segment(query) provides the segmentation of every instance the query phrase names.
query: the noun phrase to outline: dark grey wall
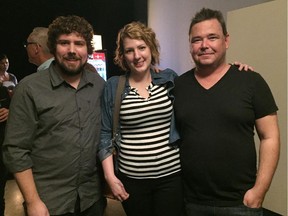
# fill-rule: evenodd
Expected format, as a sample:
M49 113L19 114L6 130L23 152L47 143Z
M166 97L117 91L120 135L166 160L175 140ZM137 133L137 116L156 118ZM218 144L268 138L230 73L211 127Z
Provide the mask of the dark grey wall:
M147 22L147 0L127 0L123 1L119 0L20 0L1 0L0 25L0 33L1 37L0 44L0 51L8 55L10 62L10 67L9 71L13 73L20 79L29 74L35 72L36 67L28 62L26 51L22 46L22 42L26 40L33 28L37 26L48 26L58 15L68 15L73 14L82 16L88 20L93 26L95 34L102 34L103 49L107 49L108 59L108 76L118 74L119 69L113 63L113 58L115 47L115 42L118 31L124 24L134 20L139 20L143 22Z

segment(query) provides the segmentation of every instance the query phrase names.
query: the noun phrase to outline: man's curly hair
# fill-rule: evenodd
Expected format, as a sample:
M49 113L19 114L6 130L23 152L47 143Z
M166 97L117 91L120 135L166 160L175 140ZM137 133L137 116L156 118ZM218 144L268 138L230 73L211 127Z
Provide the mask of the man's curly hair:
M88 55L93 53L93 47L92 43L93 35L93 27L88 22L88 21L81 17L74 15L70 15L68 16L60 16L55 19L49 26L48 35L48 40L47 45L53 55L55 54L56 50L57 39L58 39L60 35L65 34L75 33L78 34L84 38L86 42L88 51Z

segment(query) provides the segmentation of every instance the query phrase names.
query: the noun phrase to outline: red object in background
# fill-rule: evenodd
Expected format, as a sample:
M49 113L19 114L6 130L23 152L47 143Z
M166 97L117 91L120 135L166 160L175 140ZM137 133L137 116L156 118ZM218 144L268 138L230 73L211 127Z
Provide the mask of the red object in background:
M106 81L107 79L107 66L106 55L106 51L104 50L96 50L98 51L94 51L92 55L89 56L88 63L89 63L94 66L97 71L102 78Z

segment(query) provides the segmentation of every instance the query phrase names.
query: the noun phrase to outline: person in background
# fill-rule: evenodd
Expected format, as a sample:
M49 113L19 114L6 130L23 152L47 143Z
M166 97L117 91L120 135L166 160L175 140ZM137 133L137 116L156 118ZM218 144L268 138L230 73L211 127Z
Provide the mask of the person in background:
M1 53L0 56L0 149L0 184L0 216L4 216L5 206L5 202L4 198L6 181L7 181L8 173L6 168L4 165L2 157L2 144L4 140L6 122L8 118L10 101L13 94L14 87L17 85L17 79L15 75L11 73L8 72L9 64L9 60L6 54Z
M16 76L8 71L9 67L9 60L7 56L7 55L2 53L1 55L0 53L0 84L5 87L6 87L11 98L13 91L18 82Z
M174 86L174 80L177 74L170 69L163 70L159 73L155 73L153 67L159 63L159 45L154 32L152 29L139 22L133 22L124 26L118 33L115 63L127 72L124 92L122 93L120 115L118 131L117 143L119 150L119 169L117 175L114 169L112 156L113 150L111 143L111 139L116 88L118 84L119 76L111 77L107 82L103 93L101 139L98 155L102 163L105 177L116 199L122 202L125 211L128 216L145 216L149 215L158 216L171 216L180 215L183 208L183 204L181 171L179 149L176 143L179 138L178 133L175 128L173 108L173 98L170 92Z
M23 195L29 216L65 215L98 216L103 215L106 201L102 194L100 178L96 162L96 152L99 140L101 119L100 100L105 82L97 73L93 73L84 69L89 55L93 50L92 44L93 28L85 19L77 16L59 16L49 25L48 36L48 46L55 59L50 65L48 69L26 76L17 86L11 102L6 134L3 146L3 153L5 165L14 175L17 183Z
M47 45L48 37L48 28L44 27L35 27L28 37L27 40L24 44L24 48L26 48L27 53L29 62L37 66L37 71L43 70L49 67L51 62L55 59L53 55L50 51Z
M204 8L193 17L189 30L190 53L195 63L196 67L180 76L175 82L174 94L175 98L174 107L177 125L180 132L181 139L180 150L184 187L185 208L188 216L223 215L227 216L262 215L262 203L271 183L278 162L280 149L279 132L277 117L277 107L269 87L258 72L239 72L238 68L226 63L226 51L229 46L230 39L221 11ZM259 160L258 167L254 139L254 126L260 139Z

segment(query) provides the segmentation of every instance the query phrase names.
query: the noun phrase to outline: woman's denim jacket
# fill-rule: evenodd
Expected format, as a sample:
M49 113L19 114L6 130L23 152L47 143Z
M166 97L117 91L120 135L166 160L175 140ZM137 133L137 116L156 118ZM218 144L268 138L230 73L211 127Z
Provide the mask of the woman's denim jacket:
M112 140L113 120L113 116L114 106L116 91L118 84L119 76L112 76L107 82L104 89L102 97L101 106L102 117L101 134L101 139L100 144L98 148L98 154L100 161L102 161L113 153L113 149L114 149ZM174 102L174 98L170 91L174 88L174 79L178 76L172 69L166 69L158 73L151 70L150 72L152 77L153 83L157 85L162 84L167 84L168 92L169 97L172 99L172 103ZM170 135L169 140L170 144L177 147L176 142L180 138L177 130L176 129L175 121L174 112L173 112L171 120L170 131ZM124 91L121 96L121 100L126 97L130 90L128 79L129 73L126 76L126 81ZM121 136L120 129L120 123L119 121L118 128L115 139L116 144L116 148L119 149L120 145Z

